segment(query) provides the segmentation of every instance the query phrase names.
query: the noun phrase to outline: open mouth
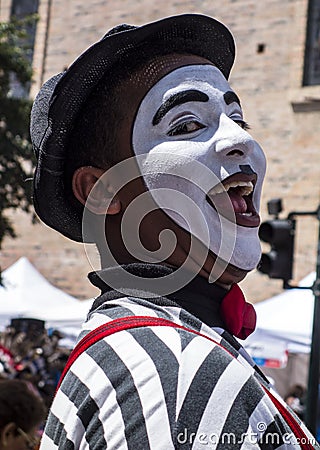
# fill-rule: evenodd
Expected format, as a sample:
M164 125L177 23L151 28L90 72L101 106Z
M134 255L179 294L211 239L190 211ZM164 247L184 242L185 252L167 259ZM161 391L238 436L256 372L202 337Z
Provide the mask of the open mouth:
M236 220L236 224L246 227L258 227L260 223L260 217L253 204L253 195L257 177L255 173L247 174L240 172L230 176L212 188L208 193L206 198L208 202L219 214L232 221ZM232 204L233 211L229 208Z

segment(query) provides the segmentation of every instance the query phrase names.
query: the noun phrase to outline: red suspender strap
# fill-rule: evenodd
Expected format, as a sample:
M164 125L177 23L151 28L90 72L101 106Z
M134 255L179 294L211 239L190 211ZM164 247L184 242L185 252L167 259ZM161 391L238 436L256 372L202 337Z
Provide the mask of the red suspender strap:
M220 343L209 337L197 331L175 323L169 320L157 317L143 316L130 316L113 320L98 327L87 334L75 347L71 353L58 383L57 390L58 390L66 374L76 359L91 346L98 341L108 336L123 330L142 327L155 326L164 326L176 328L184 330L205 338L222 348L234 358L234 356L224 347ZM299 443L301 448L305 450L311 450L315 448L309 443L309 439L304 432L295 419L281 402L266 388L263 385L262 387L282 416L286 421Z
M312 450L315 448L311 445L310 440L306 435L301 427L296 420L285 406L266 388L262 386L264 390L267 394L283 417L286 421L295 436L296 437L301 448L305 450Z
M58 390L66 374L75 360L77 359L79 355L96 342L108 336L120 331L135 328L153 326L165 326L177 328L192 332L201 336L203 336L202 334L196 331L175 323L169 320L156 317L144 316L130 316L113 320L98 327L87 334L75 347L71 353L64 369L61 375L57 388ZM205 337L219 345L216 341L206 336Z

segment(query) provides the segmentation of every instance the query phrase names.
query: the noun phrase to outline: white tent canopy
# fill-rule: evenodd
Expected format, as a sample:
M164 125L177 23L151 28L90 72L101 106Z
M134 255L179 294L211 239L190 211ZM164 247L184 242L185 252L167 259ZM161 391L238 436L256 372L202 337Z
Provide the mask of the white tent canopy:
M258 341L268 343L280 342L285 344L289 352L296 353L308 353L310 349L314 308L314 296L311 289L289 289L278 295L254 305L257 313L257 326L256 330L245 342L245 346L247 347ZM300 286L312 286L315 279L315 273L311 273L301 281Z
M311 289L289 289L278 295L256 304L255 308L257 313L257 330L243 342L244 346L253 357L258 365L263 366L264 373L271 378L280 395L285 396L289 387L298 384L306 387L307 383L309 363L309 358L314 310L314 296ZM306 286L311 287L315 279L315 273L311 273L300 282L300 286Z
M34 318L44 320L47 328L55 328L68 334L77 335L89 309L93 300L80 301L50 284L37 270L26 257L22 257L18 261L1 273L4 286L0 288L0 330L9 324L11 319L23 317Z
M4 287L0 287L0 330L9 324L12 318L26 317L44 320L47 328L55 328L67 334L73 339L77 336L94 299L80 301L50 284L24 256L2 273ZM298 353L308 353L310 349L311 336L313 319L314 297L311 289L291 289L264 301L257 303L255 307L257 314L257 329L244 343L245 347L249 348L259 342L263 342L265 346L284 345L289 352ZM311 286L315 278L315 273L311 273L299 284L303 286Z

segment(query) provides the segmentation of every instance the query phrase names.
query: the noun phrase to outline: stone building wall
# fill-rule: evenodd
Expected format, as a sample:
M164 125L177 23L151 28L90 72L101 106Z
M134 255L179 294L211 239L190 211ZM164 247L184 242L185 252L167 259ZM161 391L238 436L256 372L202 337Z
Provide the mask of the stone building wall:
M6 21L10 18L11 0L1 0L0 7L0 21Z
M34 60L35 75L32 90L33 97L42 83L54 74L61 71L92 43L99 39L112 26L124 22L138 25L168 15L189 12L208 14L224 22L231 30L235 37L237 45L237 56L230 82L241 98L246 120L251 125L251 133L261 144L267 154L268 168L262 203L262 219L267 219L266 201L275 197L283 197L286 214L293 210L315 210L319 203L320 154L319 149L319 103L309 99L320 100L320 86L302 87L302 81L307 15L307 0L272 0L258 1L252 0L198 1L152 2L148 0L120 0L116 2L110 0L86 2L82 0L40 0L38 24ZM59 287L78 297L86 297L96 294L85 279L84 275L90 268L82 246L71 242L41 224L31 226L29 218L19 212L15 218L20 236L17 240L6 240L1 251L1 264L4 269L21 255L27 256L46 277ZM315 268L317 233L318 222L314 219L306 218L298 221L297 234L297 255L295 267L295 278L299 279ZM281 281L272 280L255 272L248 276L243 285L249 299L257 301L279 292L281 288ZM9 0L0 0L0 18L5 15Z

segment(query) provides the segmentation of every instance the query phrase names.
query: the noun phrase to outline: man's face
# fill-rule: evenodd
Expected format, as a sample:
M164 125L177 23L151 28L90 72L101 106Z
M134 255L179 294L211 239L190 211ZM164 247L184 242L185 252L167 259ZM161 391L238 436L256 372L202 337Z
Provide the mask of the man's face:
M195 236L214 254L246 272L255 268L260 258L260 244L258 236L260 194L265 171L265 158L262 150L246 130L239 99L219 70L205 59L193 56L182 56L177 55L158 59L138 72L139 83L130 90L130 79L124 90L128 101L123 107L127 110L124 130L131 130L130 136L121 136L121 151L124 157L136 155L145 185L155 201L171 220L173 230L179 228L185 231L177 234L177 246L184 246L183 240L189 234ZM221 242L227 242L226 249L221 247Z

